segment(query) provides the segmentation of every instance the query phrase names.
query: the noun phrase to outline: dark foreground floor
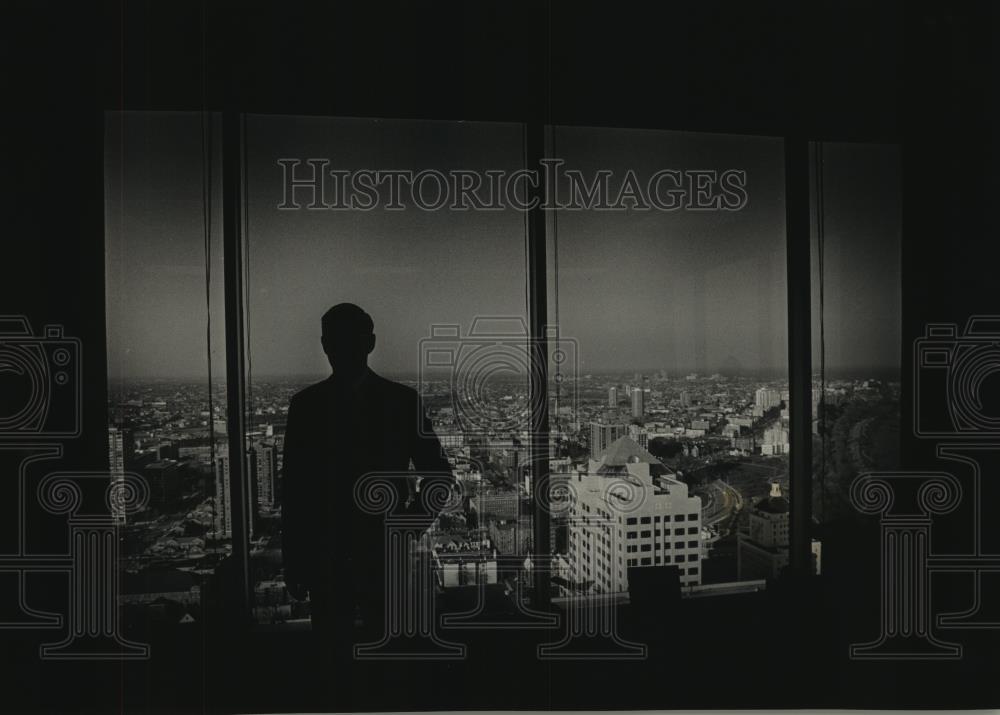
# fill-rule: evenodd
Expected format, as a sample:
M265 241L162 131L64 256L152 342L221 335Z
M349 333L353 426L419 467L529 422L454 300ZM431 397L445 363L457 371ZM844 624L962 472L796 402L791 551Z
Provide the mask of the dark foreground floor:
M154 649L150 660L141 662L43 662L38 659L39 632L6 632L5 713L31 710L145 713L373 710L806 707L995 707L1000 701L995 669L1000 631L939 631L940 638L963 644L962 658L949 661L858 661L848 658L849 643L871 640L878 634L878 594L871 591L873 562L858 556L875 550L860 547L875 534L861 530L829 537L824 544L824 575L802 583L775 584L764 593L623 606L618 611L622 636L649 646L644 660L539 660L537 644L558 640L558 630L449 631L448 638L468 646L464 661L365 662L341 667L319 666L309 631L233 633L211 623L146 634Z

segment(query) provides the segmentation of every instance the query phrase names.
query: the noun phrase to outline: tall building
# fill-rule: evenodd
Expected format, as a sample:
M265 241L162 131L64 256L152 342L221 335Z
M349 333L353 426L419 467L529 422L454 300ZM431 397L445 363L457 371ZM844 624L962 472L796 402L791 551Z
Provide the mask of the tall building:
M108 431L109 441L109 466L112 474L124 473L133 461L135 452L133 435L131 430L120 427L109 427Z
M644 417L644 389L640 386L633 388L632 395L632 417L636 420L642 420Z
M492 544L501 556L523 556L531 552L532 538L532 522L529 516L523 515L511 520L489 521L488 531Z
M608 396L608 406L613 408L617 406L618 402L618 390L616 386L609 387Z
M778 406L781 402L781 393L775 389L766 387L762 387L756 390L755 397L755 407L762 411L765 411L773 407Z
M595 457L603 453L612 442L625 435L627 431L626 425L620 424L606 424L598 422L590 422L590 440L589 444L591 457Z
M157 459L161 460L166 459L170 459L179 460L180 456L180 449L178 444L169 441L165 441L156 446Z
M170 459L153 461L143 467L143 473L147 480L149 488L149 506L158 509L164 509L173 505L181 495L183 486L182 481L181 468L177 461Z
M220 454L216 457L215 468L215 493L214 504L215 538L224 539L232 537L231 498L230 483L230 463L229 456L225 454Z
M680 406L685 408L691 405L691 398L689 393L686 390L679 393L679 398Z
M576 588L597 593L620 593L628 590L628 567L676 566L682 587L701 583L701 498L689 496L687 485L675 478L659 460L627 436L615 440L598 458L589 461L587 474L578 476L573 485L568 521L570 577Z
M277 473L278 453L276 445L272 442L260 442L254 446L255 458L255 472L257 492L257 504L259 508L268 510L275 508L277 504L276 497L275 482Z
M511 521L516 520L520 511L520 505L521 499L517 491L513 490L503 491L491 491L481 492L472 498L472 502L481 523L491 520Z
M215 480L215 535L217 539L232 538L232 527L233 523L232 510L233 506L231 496L231 466L228 454L219 454L216 459ZM249 532L249 538L253 539L257 520L256 495L256 478L249 478L250 487L247 491L245 505L246 515ZM245 467L247 475L257 475L255 450L249 450L246 457L247 461Z
M761 446L761 454L766 455L775 455L786 454L790 452L789 433L787 426L783 426L779 424L765 429Z
M109 472L112 483L124 481L124 474L131 465L134 459L134 441L132 431L121 427L108 427ZM112 518L119 523L124 523L126 517L125 513L112 506Z
M649 433L645 427L633 424L634 425L629 425L628 432L629 437L634 440L638 445L644 449L648 448Z

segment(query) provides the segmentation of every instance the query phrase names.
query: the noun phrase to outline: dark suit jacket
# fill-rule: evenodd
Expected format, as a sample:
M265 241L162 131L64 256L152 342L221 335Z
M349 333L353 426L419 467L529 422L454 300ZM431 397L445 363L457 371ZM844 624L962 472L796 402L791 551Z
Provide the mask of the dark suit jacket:
M311 386L294 395L290 401L284 446L282 541L286 582L306 585L313 593L313 609L347 609L352 605L370 606L381 613L385 564L383 516L364 513L355 503L354 486L364 475L375 472L407 472L412 461L416 475L426 475L419 488L424 493L431 481L452 481L449 466L415 390L383 378L370 371L355 390L340 389L332 378ZM437 514L423 507L424 500L418 497L407 507L407 479L394 478L398 502L395 512L423 518L428 527ZM317 596L326 602L316 603Z

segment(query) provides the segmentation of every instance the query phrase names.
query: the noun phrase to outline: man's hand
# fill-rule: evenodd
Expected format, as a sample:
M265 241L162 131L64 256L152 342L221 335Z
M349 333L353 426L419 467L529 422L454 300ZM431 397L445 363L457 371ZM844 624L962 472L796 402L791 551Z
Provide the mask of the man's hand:
M309 591L307 585L296 583L286 583L286 589L291 597L297 601L305 601L308 597Z

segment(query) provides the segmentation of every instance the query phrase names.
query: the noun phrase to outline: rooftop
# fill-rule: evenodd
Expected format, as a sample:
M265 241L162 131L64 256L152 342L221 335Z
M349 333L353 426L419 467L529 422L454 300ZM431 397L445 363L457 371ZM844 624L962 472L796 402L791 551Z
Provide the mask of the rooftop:
M658 459L630 437L623 436L611 443L597 458L603 467L620 467L632 463L645 463L653 465L662 465Z

